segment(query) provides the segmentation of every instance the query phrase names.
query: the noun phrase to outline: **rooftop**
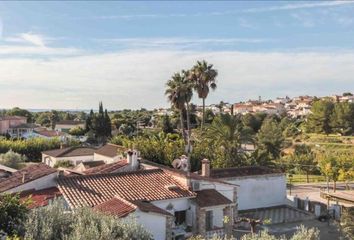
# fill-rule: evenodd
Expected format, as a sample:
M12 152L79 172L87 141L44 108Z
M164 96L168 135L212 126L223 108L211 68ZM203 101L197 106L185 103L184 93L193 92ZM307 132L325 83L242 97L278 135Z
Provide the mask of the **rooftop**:
M90 174L97 174L112 173L123 167L128 165L128 164L127 160L122 160L120 161L108 164L102 164L98 166L94 167L92 167L84 171L83 173L87 175Z
M205 207L215 206L232 204L233 202L214 189L206 189L197 192L197 196L195 199L196 203L202 208Z
M251 176L262 175L279 174L283 173L282 171L278 169L274 169L266 167L256 166L249 166L245 167L233 168L215 169L211 169L210 172L210 176L213 178L225 178L240 177Z
M60 190L71 207L95 206L111 199L116 196L123 198L130 201L135 200L143 200L152 201L177 198L194 197L195 194L179 183L170 175L160 169L151 169L153 170L136 171L132 172L112 173L89 175L75 176L71 176L59 178L58 183ZM174 186L174 188L170 188L167 186Z
M108 143L95 151L96 154L100 154L101 155L113 158L114 157L118 155L118 151L125 151L126 149L125 147L118 145Z
M30 190L21 192L20 196L21 200L24 200L30 197L31 201L30 205L27 207L30 209L41 207L48 205L50 200L54 200L53 199L62 195L59 190L59 189L55 187L39 190Z
M3 192L8 190L19 186L23 184L37 179L56 172L57 170L46 165L47 164L41 163L37 163L39 164L34 164L12 173L9 177L2 179L0 179L0 192Z
M171 215L170 213L154 205L148 201L142 201L138 200L132 201L128 201L124 199L117 197L113 197L113 198L109 200L94 207L94 209L95 209L106 214L114 215L118 217L124 217L128 215L129 213L133 212L137 209L138 209L143 212L151 212L163 215Z
M1 118L0 116L0 120L25 120L23 119L27 120L27 117L19 116L2 116Z
M67 157L82 156L93 155L96 149L87 147L69 147L65 148L57 149L53 150L43 151L42 154L45 154L54 157Z
M35 131L35 133L48 137L64 136L65 134L65 133L53 130L43 130L39 131Z

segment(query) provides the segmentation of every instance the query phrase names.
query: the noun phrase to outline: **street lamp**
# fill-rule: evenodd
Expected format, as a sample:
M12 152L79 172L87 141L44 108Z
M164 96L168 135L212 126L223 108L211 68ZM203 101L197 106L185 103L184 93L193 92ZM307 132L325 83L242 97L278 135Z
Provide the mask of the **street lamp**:
M292 179L293 175L292 174L288 174L289 182L289 194L291 197L291 191L292 183Z

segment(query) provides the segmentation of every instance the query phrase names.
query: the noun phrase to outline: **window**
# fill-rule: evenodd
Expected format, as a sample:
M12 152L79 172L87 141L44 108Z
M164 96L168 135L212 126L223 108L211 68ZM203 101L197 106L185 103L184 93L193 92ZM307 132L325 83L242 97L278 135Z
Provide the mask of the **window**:
M176 211L174 215L175 217L175 223L176 225L180 225L184 223L185 223L186 219L186 211Z
M213 211L206 211L206 222L205 220L206 226L206 231L209 231L213 229Z

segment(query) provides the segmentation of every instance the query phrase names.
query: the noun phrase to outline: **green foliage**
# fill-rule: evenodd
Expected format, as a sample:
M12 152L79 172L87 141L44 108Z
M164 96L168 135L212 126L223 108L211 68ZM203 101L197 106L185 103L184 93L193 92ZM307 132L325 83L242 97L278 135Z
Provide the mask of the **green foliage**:
M258 149L255 153L256 162L261 165L269 165L271 160L279 159L280 155L282 146L284 142L284 138L283 138L281 129L278 123L273 119L269 118L263 122L262 126L257 135L257 145Z
M33 117L32 113L27 110L18 108L19 107L15 107L11 109L6 111L5 115L12 116L22 116L27 118L27 122L31 123L32 121L33 123Z
M0 164L4 165L11 168L19 169L24 162L25 162L27 158L26 157L11 150L9 150L9 151L3 154L0 154Z
M23 222L25 221L28 210L27 207L29 203L29 200L22 202L20 201L20 197L18 194L14 195L9 194L5 194L0 196L0 232L4 232L11 236L16 234L20 234L23 229L22 228Z
M98 142L103 143L101 142L106 142L107 138L111 137L111 131L112 133L111 125L111 121L106 108L106 110L103 109L103 105L101 101L99 104L99 110L97 114L94 114L92 109L86 120L85 127L87 132L91 132L94 136Z
M344 208L342 212L340 223L341 230L345 238L349 240L354 239L354 208Z
M38 208L31 211L27 219L25 226L26 231L25 235L25 239L35 239L50 240L54 239L59 240L78 240L95 239L99 240L114 239L127 240L134 239L139 240L152 239L150 234L132 219L126 221L122 221L119 219L112 216L101 214L92 210L87 208L77 209L69 212L65 207L61 201L56 201L52 204L42 208Z
M354 129L354 103L342 102L340 103L335 103L333 111L330 117L330 127L332 128L332 132L339 133L343 135L349 135L353 133Z
M69 130L69 134L75 136L82 136L86 133L85 129L84 129L80 127L77 127L73 128Z
M0 139L0 153L5 153L11 150L22 155L26 156L28 161L41 161L41 152L47 150L55 149L60 148L60 144L61 144L59 139L50 139L36 138L32 138L34 139L22 140L14 140ZM78 145L78 142L72 141L71 141L67 143L70 146Z
M222 167L243 166L245 159L245 154L241 150L241 144L252 140L248 134L243 130L243 126L239 117L237 116L226 114L222 114L215 118L211 126L208 128L205 136L217 149L213 148L221 155L218 156L222 158L222 161L217 163L218 167Z
M308 132L321 133L329 134L331 132L330 121L330 120L334 105L331 101L327 100L320 100L314 102L311 108L311 112L312 112L308 117L307 126L307 130Z
M175 132L174 131L172 124L168 115L164 115L162 118L162 131L166 134Z
M54 168L59 168L61 167L66 168L70 168L74 166L72 162L69 160L59 160L59 162L58 160L54 166Z

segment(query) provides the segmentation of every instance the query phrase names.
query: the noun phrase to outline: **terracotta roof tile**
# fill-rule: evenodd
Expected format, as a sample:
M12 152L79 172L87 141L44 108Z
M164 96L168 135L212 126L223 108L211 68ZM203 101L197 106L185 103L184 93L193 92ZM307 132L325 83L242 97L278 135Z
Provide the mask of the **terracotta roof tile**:
M48 166L47 165L43 163L38 163L40 164L34 164L12 173L11 176L0 180L0 192L3 192L21 185L23 184L37 179L48 175L56 172L57 170Z
M227 178L238 177L249 176L262 175L282 173L282 171L278 169L272 169L267 167L255 166L249 166L247 167L231 168L215 169L211 169L210 174L211 178Z
M232 204L232 201L230 200L214 189L206 189L197 192L197 197L194 199L199 206L203 208L204 207Z
M101 154L99 155L107 156L112 158L117 156L118 155L118 151L126 151L127 149L125 147L118 145L108 143L95 151L96 154Z
M91 206L92 207L104 202L116 196L118 196L127 200L146 200L151 201L195 196L196 195L180 184L170 175L159 169L117 173L101 174L63 177L58 179L58 185L60 190L71 207Z
M88 169L83 172L85 175L94 174L112 173L117 171L119 169L128 165L128 164L127 160L122 160L120 161L108 164L103 164L99 166L95 167L92 167Z
M30 197L31 201L31 204L27 207L30 209L41 207L48 205L50 200L54 200L53 199L62 195L59 190L59 189L55 187L39 190L34 190L24 191L20 193L20 197L22 201Z
M143 212L150 212L159 214L164 215L171 216L172 214L154 205L148 201L134 200L136 201L129 201L119 197L113 197L113 198L107 201L95 206L94 209L95 209L106 214L113 215L119 217L124 217L128 215L129 213L133 212L137 209L141 210Z
M94 148L84 147L68 147L66 148L43 151L42 154L45 154L54 157L65 157L82 156L93 155L95 150Z
M109 200L95 206L94 209L106 214L113 215L119 217L124 217L128 215L130 213L135 211L137 207L131 203L123 199L115 197L113 197L113 198Z

